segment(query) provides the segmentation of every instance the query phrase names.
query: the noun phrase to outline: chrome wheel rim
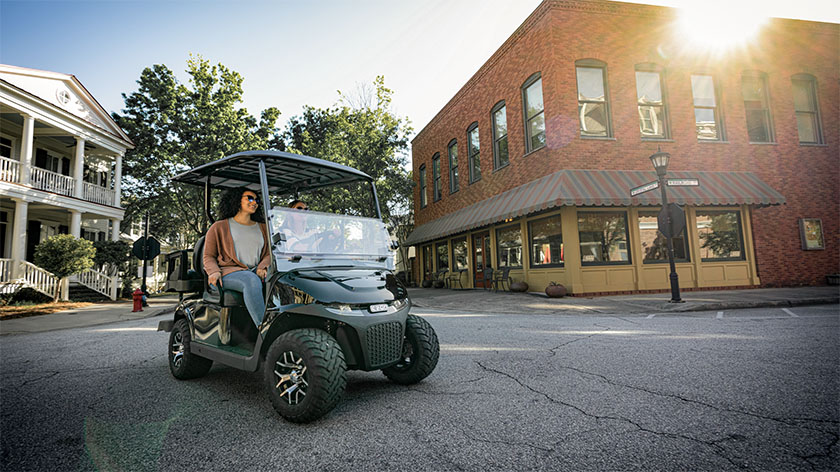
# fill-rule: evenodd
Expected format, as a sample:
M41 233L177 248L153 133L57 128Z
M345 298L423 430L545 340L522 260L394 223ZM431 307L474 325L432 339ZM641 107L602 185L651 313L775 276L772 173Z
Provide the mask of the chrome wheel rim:
M176 368L180 368L183 361L184 351L185 350L181 333L176 331L174 334L171 348L172 360L173 364Z
M295 355L292 351L285 351L275 363L274 371L276 383L275 387L280 393L280 397L287 400L289 405L296 405L304 400L308 386L306 375L307 368L303 361L303 358Z

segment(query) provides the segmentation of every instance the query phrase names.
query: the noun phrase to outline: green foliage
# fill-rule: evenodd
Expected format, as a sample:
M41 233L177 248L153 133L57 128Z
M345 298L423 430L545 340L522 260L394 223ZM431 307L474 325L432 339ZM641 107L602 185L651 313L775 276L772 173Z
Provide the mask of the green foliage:
M741 240L738 228L739 224L737 213L732 212L722 213L723 214L712 215L709 227L710 231L706 232L700 234L701 243L701 247L710 250L717 257L725 258L739 255L741 250Z
M151 214L150 231L179 247L187 247L195 241L203 228L203 189L170 183L170 177L194 167L240 151L258 149L283 149L283 143L276 124L281 112L273 107L262 111L259 120L240 107L243 93L243 76L221 64L212 65L200 56L191 56L187 63L188 84L179 83L171 69L160 64L144 69L138 81L138 89L129 95L123 94L125 110L112 116L137 146L127 153L124 160L123 204L126 208L126 225L147 212Z
M92 267L96 252L92 242L66 234L62 234L49 237L36 246L35 253L35 264L61 278L84 272Z
M384 86L384 77L378 76L374 82L374 92L367 89L360 90L360 96L352 98L340 93L340 103L330 108L322 109L306 106L302 115L291 118L284 135L290 151L331 161L359 169L374 178L384 220L389 221L392 215L403 214L410 212L413 182L407 169L409 136L412 131L408 119L395 116L390 107L392 91ZM358 203L360 193L332 191L315 196L318 201L309 202L315 209L331 211L347 211Z
M92 244L96 250L94 260L94 264L98 266L106 265L113 270L118 270L123 267L129 260L131 256L131 246L127 243L123 241L99 241Z

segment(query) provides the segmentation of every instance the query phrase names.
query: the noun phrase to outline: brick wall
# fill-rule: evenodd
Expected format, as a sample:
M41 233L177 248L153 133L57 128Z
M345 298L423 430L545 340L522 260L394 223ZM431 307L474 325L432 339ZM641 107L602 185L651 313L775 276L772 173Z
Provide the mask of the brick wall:
M840 25L773 18L748 47L723 57L703 56L685 46L672 27L676 12L668 8L594 1L544 1L412 142L414 176L419 179L419 166L426 163L429 202L426 208L419 207L419 185L415 187L416 222L418 226L501 192L561 169L652 169L648 156L660 147L672 155L670 170L752 171L787 198L787 205L755 209L752 222L759 276L766 286L824 283L824 275L840 271L840 169L838 89L840 64ZM605 62L614 139L583 139L579 136L575 60L589 58ZM635 65L652 62L664 68L663 80L672 138L665 141L644 141L640 138L635 85ZM775 144L749 144L741 88L742 71L757 70L766 73L775 138ZM690 74L712 74L722 94L720 105L727 142L698 142L696 136ZM791 76L803 72L815 76L825 145L800 145L793 103ZM542 74L547 146L525 156L521 85L536 71ZM502 99L506 101L510 165L493 172L490 108ZM802 251L798 226L798 218L822 218L826 250ZM466 141L468 127L477 120L480 134L482 180L470 185ZM447 145L454 137L459 143L460 191L449 194ZM431 158L438 151L441 156L441 200L434 203Z

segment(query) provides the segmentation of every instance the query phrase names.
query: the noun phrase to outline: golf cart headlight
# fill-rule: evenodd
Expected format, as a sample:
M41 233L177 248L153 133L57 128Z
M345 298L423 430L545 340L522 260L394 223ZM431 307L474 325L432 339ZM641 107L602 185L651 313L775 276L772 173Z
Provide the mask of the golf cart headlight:
M349 304L332 303L327 305L329 311L339 314L351 314L351 308Z
M394 309L399 310L406 306L407 304L407 298L402 298L404 299L400 299L394 300L391 304L391 305Z

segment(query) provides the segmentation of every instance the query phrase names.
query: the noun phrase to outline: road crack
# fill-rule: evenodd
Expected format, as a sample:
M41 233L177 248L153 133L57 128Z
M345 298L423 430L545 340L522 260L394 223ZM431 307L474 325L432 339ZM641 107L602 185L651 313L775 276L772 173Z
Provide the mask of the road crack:
M672 439L684 440L703 445L712 449L717 456L731 464L731 465L740 469L748 469L748 467L737 463L727 456L725 449L714 442L716 441L706 441L681 434L663 432L654 430L643 426L635 421L625 417L608 415L604 416L598 415L587 411L580 407L570 403L554 398L546 393L536 389L518 379L514 376L505 372L484 365L479 361L473 361L483 370L503 376L512 380L525 389L530 391L547 399L550 403L560 405L574 410L587 417L597 420L607 420L623 422L631 425L637 429L638 431Z

